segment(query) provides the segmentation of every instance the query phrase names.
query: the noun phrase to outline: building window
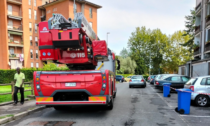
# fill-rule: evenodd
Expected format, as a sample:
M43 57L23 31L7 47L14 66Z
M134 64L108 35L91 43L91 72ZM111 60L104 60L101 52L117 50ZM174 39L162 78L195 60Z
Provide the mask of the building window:
M89 13L91 19L93 17L92 12L92 8L89 8Z
M181 75L185 75L185 67L181 67Z
M38 46L38 42L35 42L36 46Z
M29 9L29 19L31 19L31 9Z
M39 68L39 63L36 63L36 68Z
M38 37L35 37L35 42L38 42Z
M30 53L31 59L33 59L33 50L31 48Z
M34 0L34 6L36 6L36 0Z
M34 10L34 19L37 20L37 12L38 11Z
M53 8L53 11L57 11L57 8Z
M8 5L8 15L12 15L12 6L10 5Z
M29 31L32 32L32 23L29 23Z
M89 22L89 23L92 29L92 22Z
M29 4L30 6L31 4L31 0L28 0Z
M49 11L48 9L47 14L50 13L50 9Z
M10 42L14 42L14 40L13 35L11 35L9 36Z
M36 50L36 59L38 59L38 50Z
M14 48L10 48L9 50L10 54L14 54Z
M31 47L33 44L32 40L32 36L30 36L30 43Z
M8 27L7 25L8 29L13 29L13 22L10 18L8 21Z
M35 24L35 33L37 33L37 24Z
M31 63L31 68L33 68L33 63Z

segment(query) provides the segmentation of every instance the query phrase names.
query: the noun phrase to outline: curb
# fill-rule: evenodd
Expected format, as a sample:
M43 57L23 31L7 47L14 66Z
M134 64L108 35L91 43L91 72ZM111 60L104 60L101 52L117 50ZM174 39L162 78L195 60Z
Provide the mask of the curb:
M0 125L7 123L13 120L16 120L31 114L34 112L44 109L45 109L45 106L41 106L41 107L36 108L32 110L27 110L27 111L16 114L12 117L8 117L3 119L0 119Z
M9 104L13 104L15 102L13 101L9 102L5 102L0 104L0 106L8 105ZM26 98L25 101L28 101L29 99L30 98Z

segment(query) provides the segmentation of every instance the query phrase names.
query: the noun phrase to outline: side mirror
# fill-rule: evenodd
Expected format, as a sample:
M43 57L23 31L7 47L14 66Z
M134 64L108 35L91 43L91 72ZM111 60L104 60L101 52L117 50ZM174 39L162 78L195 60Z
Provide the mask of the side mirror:
M120 70L120 60L117 60L117 64L118 64L117 70Z

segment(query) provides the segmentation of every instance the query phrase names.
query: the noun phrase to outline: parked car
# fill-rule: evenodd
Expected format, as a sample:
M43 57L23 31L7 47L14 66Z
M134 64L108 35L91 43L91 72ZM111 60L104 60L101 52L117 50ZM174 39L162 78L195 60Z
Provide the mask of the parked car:
M190 77L181 75L168 75L163 78L158 80L155 80L155 87L159 89L163 90L163 84L166 83L171 83L171 87L178 89L183 88L184 88L185 83L190 80Z
M116 81L118 81L122 83L124 82L124 76L120 75L116 75Z
M149 82L151 82L149 81L155 77L153 76L157 76L155 75L149 75L148 79L146 80Z
M198 92L196 93L191 93L191 100L195 102L197 106L205 107L206 106L210 103L210 95L198 94L199 93L210 93L210 76L204 76L202 77L198 77L192 78L185 84L184 88L186 88L190 89L195 92Z
M129 76L124 79L126 81L124 82L129 82L132 76Z
M132 88L134 86L143 86L145 89L146 85L146 82L142 75L134 75L136 76L132 76L129 82L129 88Z
M150 80L150 84L153 84L155 79L156 75L153 75Z
M160 74L156 75L156 77L154 79L153 85L154 84L155 86L155 81L156 81L160 80L166 76L171 75L179 75L177 74Z

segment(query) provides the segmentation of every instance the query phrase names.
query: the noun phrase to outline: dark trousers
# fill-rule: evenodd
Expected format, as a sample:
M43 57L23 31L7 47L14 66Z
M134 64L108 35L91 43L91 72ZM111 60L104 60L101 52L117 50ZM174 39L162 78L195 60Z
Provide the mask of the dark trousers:
M24 101L24 88L20 87L22 88L18 87L15 86L14 95L14 102L17 103L18 101L18 97L17 96L18 90L20 90L21 98L21 102L23 105Z

